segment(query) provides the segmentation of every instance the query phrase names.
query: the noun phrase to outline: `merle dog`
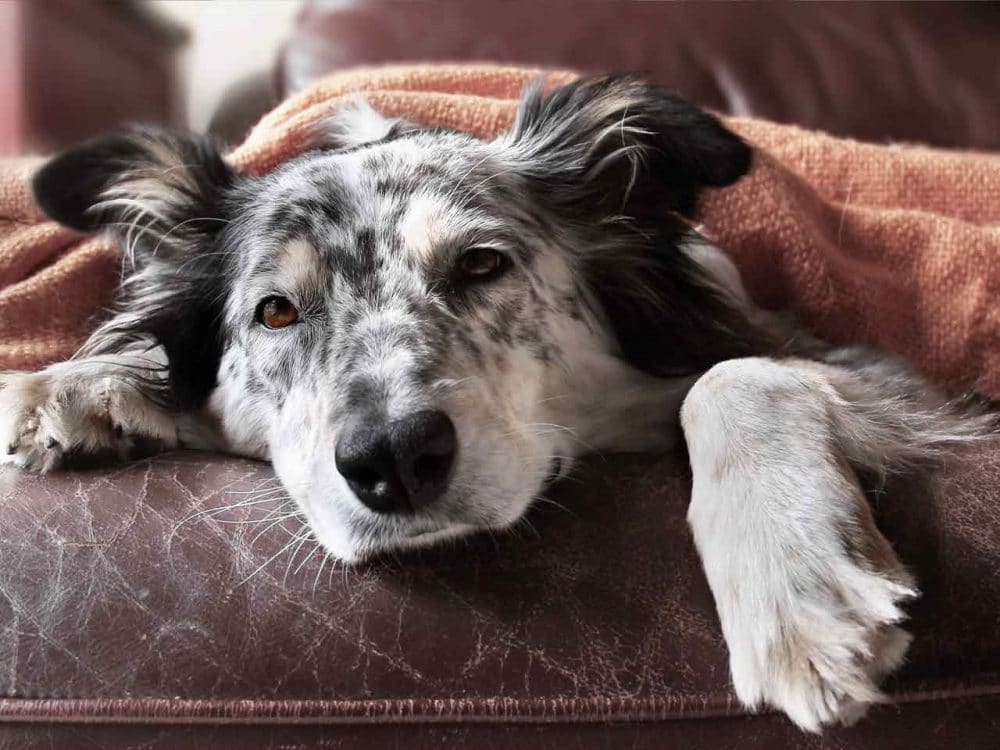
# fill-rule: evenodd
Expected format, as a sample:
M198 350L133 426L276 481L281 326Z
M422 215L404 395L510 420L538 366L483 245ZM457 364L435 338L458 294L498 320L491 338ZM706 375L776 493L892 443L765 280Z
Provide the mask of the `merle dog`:
M583 81L544 94L539 85L526 90L512 131L491 141L384 118L362 103L335 116L314 149L260 178L239 177L208 141L143 130L98 139L54 158L34 178L36 199L49 216L77 230L113 232L125 243L125 270L120 305L75 358L35 373L5 373L0 394L0 432L10 463L47 472L75 453L127 452L137 438L268 459L328 553L345 561L516 523L547 483L569 472L576 457L588 451L661 451L684 434L695 479L688 516L728 642L735 691L746 705L774 704L805 729L854 718L879 697L878 679L901 662L908 645L899 603L915 594L914 583L874 524L859 479L917 466L947 447L989 431L988 419L957 407L891 357L858 347L829 347L751 304L730 261L691 228L699 192L732 184L749 170L753 151L714 117L654 86L620 75Z

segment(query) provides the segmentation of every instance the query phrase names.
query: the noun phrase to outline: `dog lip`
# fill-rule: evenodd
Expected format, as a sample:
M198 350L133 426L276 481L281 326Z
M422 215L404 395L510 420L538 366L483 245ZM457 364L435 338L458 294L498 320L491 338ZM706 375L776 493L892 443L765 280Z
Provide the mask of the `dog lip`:
M400 540L406 542L421 542L425 540L436 539L443 539L473 531L473 527L468 524L460 523L449 523L442 525L437 525L432 527L416 529L401 535Z
M407 531L401 536L406 539L418 539L422 537L433 535L454 528L455 524L432 524L425 522L417 527Z

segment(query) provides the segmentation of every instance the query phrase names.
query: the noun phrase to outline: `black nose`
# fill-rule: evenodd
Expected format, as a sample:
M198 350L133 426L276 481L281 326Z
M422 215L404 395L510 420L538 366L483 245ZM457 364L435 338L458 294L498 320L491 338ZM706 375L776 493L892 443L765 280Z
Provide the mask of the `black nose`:
M335 452L335 460L337 468L361 502L376 512L387 513L412 511L428 504L441 495L446 486L456 449L456 435L454 425L448 416L440 411L425 410L391 421L377 419L357 420L347 426L338 441Z

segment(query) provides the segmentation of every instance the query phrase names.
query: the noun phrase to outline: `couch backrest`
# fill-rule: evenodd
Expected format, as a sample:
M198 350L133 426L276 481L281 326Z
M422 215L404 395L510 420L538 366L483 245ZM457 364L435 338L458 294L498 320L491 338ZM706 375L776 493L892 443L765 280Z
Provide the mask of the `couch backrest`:
M585 2L578 0L513 0L506 2L389 2L382 0L310 2L302 13L282 59L281 74L288 91L297 90L326 72L351 66L398 61L496 61L568 67L595 72L639 70L701 104L727 113L757 116L871 141L918 141L944 147L1000 148L1000 65L996 64L1000 31L1000 5L959 3L871 4L780 3L760 4Z

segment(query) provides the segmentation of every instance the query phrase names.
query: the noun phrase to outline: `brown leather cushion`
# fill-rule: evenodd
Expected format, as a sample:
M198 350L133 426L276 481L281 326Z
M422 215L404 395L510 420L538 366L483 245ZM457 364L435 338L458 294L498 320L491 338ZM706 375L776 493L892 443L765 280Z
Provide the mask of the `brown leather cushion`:
M353 569L323 564L309 540L282 553L299 522L267 527L277 499L213 514L194 513L254 498L246 493L275 486L268 465L181 452L118 468L37 476L6 469L0 472L0 686L0 718L219 719L388 723L635 720L711 717L741 712L729 692L726 654L712 602L684 522L690 482L683 456L598 458L551 494L557 505L543 502L516 533ZM1000 440L955 458L939 477L928 483L898 483L874 499L881 524L921 583L925 595L912 609L914 642L909 663L889 688L899 703L1000 695L997 614L1000 609ZM764 724L785 733L784 722Z
M984 3L785 3L763 4L622 2L574 0L533 0L415 3L386 0L356 0L344 3L311 3L300 19L285 52L281 69L287 90L297 90L323 74L352 66L395 61L489 61L567 67L593 72L640 71L705 106L729 113L765 118L872 141L918 141L940 146L991 149L1000 148L1000 68L995 63L1000 32L1000 5Z

